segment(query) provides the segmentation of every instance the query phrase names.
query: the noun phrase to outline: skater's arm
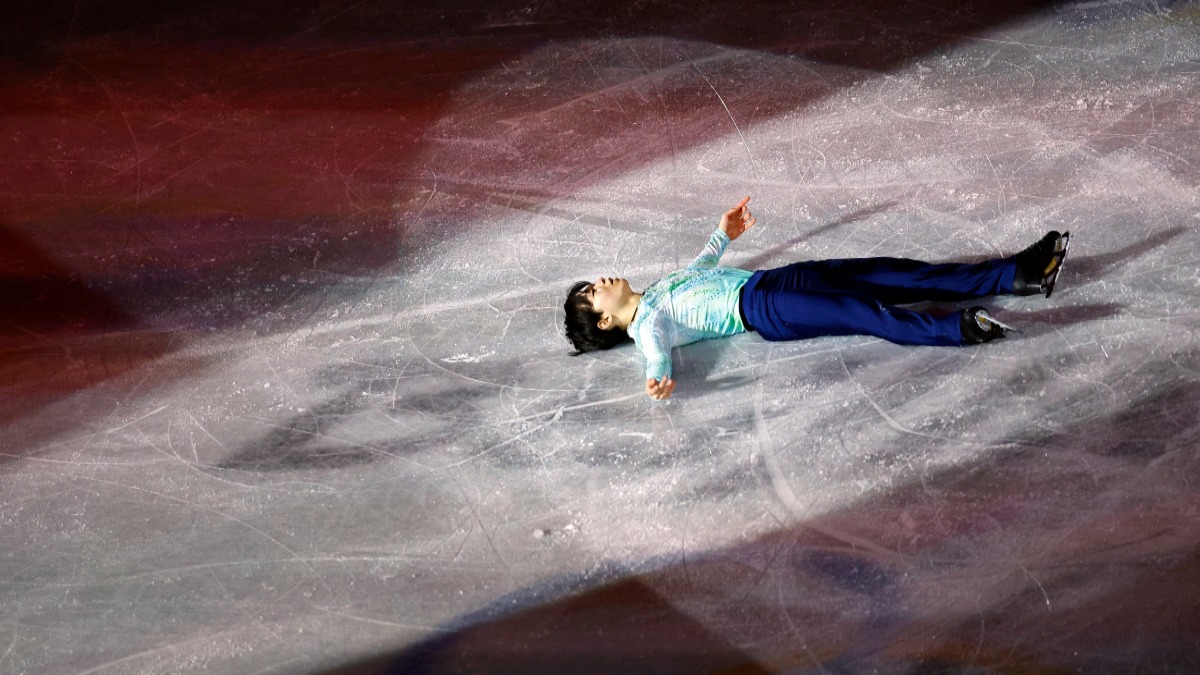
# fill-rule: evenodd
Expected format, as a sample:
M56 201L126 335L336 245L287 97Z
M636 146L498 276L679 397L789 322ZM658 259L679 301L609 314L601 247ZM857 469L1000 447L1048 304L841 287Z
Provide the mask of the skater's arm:
M670 332L672 325L664 313L657 312L646 318L646 322L639 326L634 341L646 360L645 375L647 379L646 392L654 398L660 398L661 388L671 381L671 357L672 341ZM669 397L673 383L664 393ZM652 391L650 382L656 383L656 388Z
M723 215L717 229L713 233L700 255L689 265L689 269L711 268L717 265L728 244L754 225L756 221L746 206L751 198L747 196Z
M656 339L655 343L642 345L642 350L646 358L646 375L648 379L661 380L669 379L671 374L670 344L665 341L659 344Z

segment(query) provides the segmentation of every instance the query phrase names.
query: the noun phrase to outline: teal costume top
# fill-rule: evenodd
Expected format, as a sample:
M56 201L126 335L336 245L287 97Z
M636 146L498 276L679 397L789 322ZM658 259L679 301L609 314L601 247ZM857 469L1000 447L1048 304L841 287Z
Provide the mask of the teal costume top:
M673 273L653 283L644 291L635 316L627 331L647 360L647 378L661 379L671 375L671 348L707 339L730 336L746 330L739 312L740 291L752 273L735 268L717 266L719 260L731 239L718 228L711 236L702 252L687 268Z

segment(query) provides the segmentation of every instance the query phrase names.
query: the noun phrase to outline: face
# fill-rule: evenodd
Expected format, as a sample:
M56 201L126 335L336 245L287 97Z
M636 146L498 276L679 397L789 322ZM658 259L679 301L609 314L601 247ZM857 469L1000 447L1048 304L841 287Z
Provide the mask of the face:
M633 294L628 281L622 278L602 277L581 291L590 301L593 309L603 315L598 324L601 328L606 330L611 327L614 316L618 310L622 308Z

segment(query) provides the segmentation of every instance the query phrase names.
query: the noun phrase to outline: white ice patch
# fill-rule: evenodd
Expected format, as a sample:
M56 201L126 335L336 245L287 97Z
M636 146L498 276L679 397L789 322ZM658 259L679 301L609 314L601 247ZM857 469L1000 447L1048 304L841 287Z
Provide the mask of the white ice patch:
M487 358L495 355L495 351L490 351L473 356L466 353L457 354L440 360L446 363L478 363Z

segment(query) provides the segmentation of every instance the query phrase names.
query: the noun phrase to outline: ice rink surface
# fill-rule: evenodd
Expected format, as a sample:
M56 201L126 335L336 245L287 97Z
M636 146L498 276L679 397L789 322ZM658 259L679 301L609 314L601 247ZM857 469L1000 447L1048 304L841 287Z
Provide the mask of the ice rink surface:
M0 34L0 673L1200 673L1200 5L1185 2L965 3L947 0L815 2L272 2L101 0L17 10ZM904 347L860 336L771 344L752 334L676 350L676 396L659 404L642 394L642 362L633 346L572 358L562 331L562 303L570 282L620 274L640 288L693 259L725 209L747 194L760 224L730 247L723 262L752 270L810 258L892 255L944 262L1014 254L1052 228L1073 232L1071 255L1052 298L994 297L983 303L1025 333L975 348Z

